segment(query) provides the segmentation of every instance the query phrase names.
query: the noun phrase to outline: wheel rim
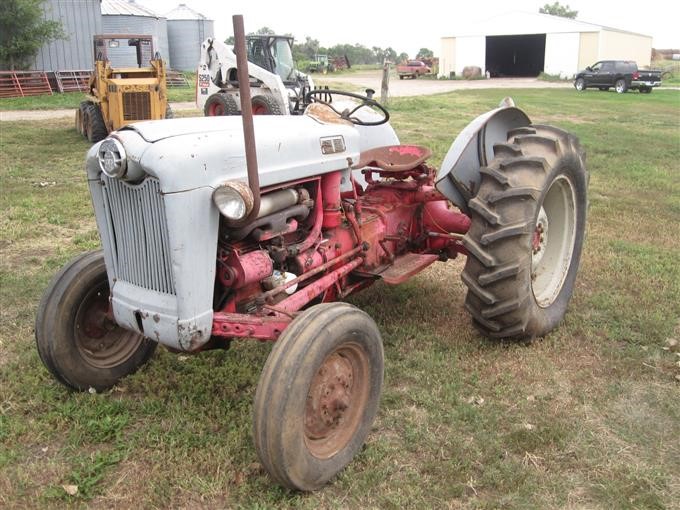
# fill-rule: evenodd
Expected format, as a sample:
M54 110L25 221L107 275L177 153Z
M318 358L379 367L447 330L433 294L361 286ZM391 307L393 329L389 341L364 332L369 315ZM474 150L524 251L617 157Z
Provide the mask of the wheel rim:
M269 110L266 105L263 104L258 102L254 102L252 106L252 111L253 115L266 115L270 114Z
M576 220L575 193L571 181L565 176L560 176L552 182L546 194L536 220L536 224L532 238L532 261L531 268L532 290L536 301L539 306L544 308L550 306L560 293L570 267L574 249Z
M620 93L623 91L623 85L620 81L616 83L616 90L619 94Z
M209 110L209 115L212 116L220 116L224 115L224 107L220 104L216 102L210 105Z
M361 423L362 413L367 404L370 386L368 355L357 343L346 343L327 356L311 382L307 397L304 420L305 442L311 454L320 459L330 458L346 446L354 436Z
M576 86L577 90L581 91L583 88L583 82L582 80L578 80Z
M74 326L74 330L77 349L84 360L92 366L105 369L114 367L125 362L136 352L144 339L142 335L121 328L114 322L109 314L109 297L108 284L104 282L90 290L82 301L76 314Z

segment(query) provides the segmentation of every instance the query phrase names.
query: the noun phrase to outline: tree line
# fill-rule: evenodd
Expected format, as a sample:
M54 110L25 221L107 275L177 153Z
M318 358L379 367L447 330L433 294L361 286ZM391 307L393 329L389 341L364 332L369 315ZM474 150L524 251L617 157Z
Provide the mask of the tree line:
M329 47L321 46L320 41L307 36L304 41L294 42L292 50L294 60L298 62L314 60L317 55L327 55L332 58L339 57L348 59L351 65L360 64L381 64L386 60L395 63L406 61L410 58L408 54L404 52L399 53L391 47L383 48L375 46L370 48L358 43L352 44L339 44ZM433 52L426 48L422 48L414 57L416 59L433 57ZM275 35L274 31L268 27L263 27L248 35ZM232 36L226 39L225 43L229 45L235 44ZM294 37L289 33L284 36Z

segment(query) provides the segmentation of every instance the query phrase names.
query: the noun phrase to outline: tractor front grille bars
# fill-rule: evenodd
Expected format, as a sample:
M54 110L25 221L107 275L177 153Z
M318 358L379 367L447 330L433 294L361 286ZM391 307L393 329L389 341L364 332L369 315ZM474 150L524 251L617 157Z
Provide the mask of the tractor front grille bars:
M103 246L111 253L114 264L114 278L151 290L174 295L175 289L171 265L168 233L163 196L157 179L148 176L141 184L131 185L101 173L104 199L111 246Z
M147 92L123 92L123 119L127 121L132 120L147 120L151 119L151 105L150 94Z

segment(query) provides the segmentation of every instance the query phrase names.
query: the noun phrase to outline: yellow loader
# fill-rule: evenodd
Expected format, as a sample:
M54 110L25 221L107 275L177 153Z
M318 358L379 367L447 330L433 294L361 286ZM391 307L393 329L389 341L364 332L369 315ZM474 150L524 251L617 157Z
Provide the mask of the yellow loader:
M94 35L95 70L89 80L89 93L76 112L75 128L91 142L97 142L105 138L110 132L137 121L171 118L172 114L167 98L166 71L165 64L158 53L154 53L152 37L147 35L116 34ZM129 66L112 67L111 59L117 62L123 62ZM129 65L136 60L137 67ZM146 62L150 63L148 67L141 66Z

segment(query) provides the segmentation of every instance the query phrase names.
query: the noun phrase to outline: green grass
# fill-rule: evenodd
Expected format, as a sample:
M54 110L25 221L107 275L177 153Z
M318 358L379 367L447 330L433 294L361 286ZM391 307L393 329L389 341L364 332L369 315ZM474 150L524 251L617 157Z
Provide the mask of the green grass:
M33 327L36 306L49 279L71 256L99 245L81 163L89 145L72 131L70 120L0 124L0 209L0 508L80 506L107 507L400 508L677 508L680 500L680 382L680 357L665 348L667 339L680 337L680 92L660 90L648 95L562 90L465 91L430 97L392 99L390 109L402 142L424 144L434 149L433 164L439 165L457 133L475 116L495 106L502 97L510 94L535 122L559 125L576 133L586 148L591 175L588 237L572 302L563 324L546 338L529 344L497 344L477 335L463 307L464 289L459 277L463 260L437 265L398 288L379 284L350 299L375 318L385 340L386 376L380 412L365 448L343 473L323 490L312 494L293 494L274 485L258 464L251 437L251 402L269 345L237 340L230 351L214 351L196 356L178 356L159 349L149 365L104 394L71 393L54 381L40 362L34 346ZM68 496L61 485L78 485L78 495Z
M17 110L42 110L65 109L76 109L82 101L86 99L86 94L82 92L70 92L68 93L27 97L7 98L0 98L0 111ZM171 102L195 101L195 78L189 77L190 87L178 87L168 88L168 97Z

